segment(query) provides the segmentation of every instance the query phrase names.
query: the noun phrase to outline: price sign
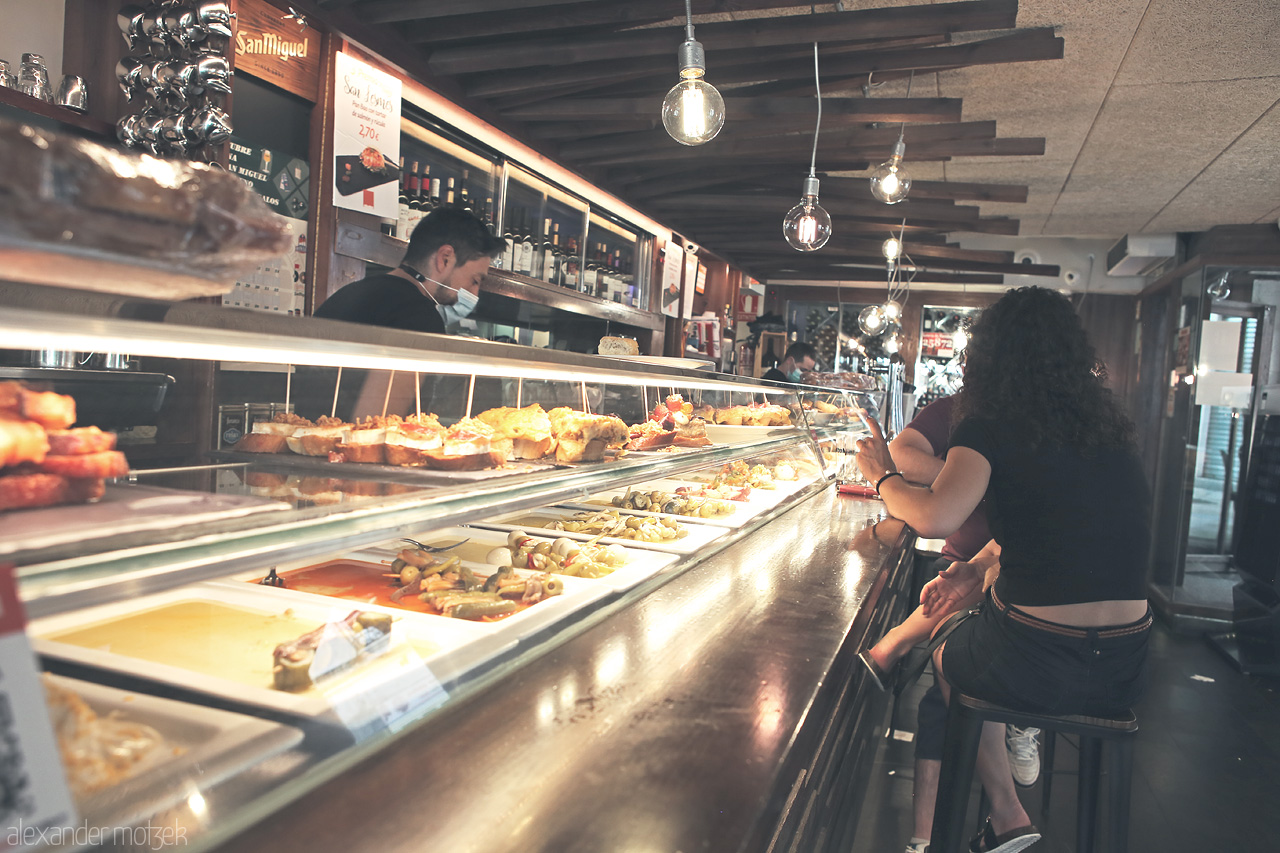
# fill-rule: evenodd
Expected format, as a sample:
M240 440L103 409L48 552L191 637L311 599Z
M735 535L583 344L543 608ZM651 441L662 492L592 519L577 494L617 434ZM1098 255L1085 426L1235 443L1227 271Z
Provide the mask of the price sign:
M401 107L401 81L344 53L338 53L335 58L334 169L334 205L394 220L398 214L398 201Z
M0 566L0 787L5 795L0 802L0 851L21 851L69 841L75 814L70 793L61 769L61 761L44 700L44 691L36 667L36 660L25 633L25 617L17 596L11 566Z
M738 296L735 316L738 321L754 321L759 315L762 307L763 295L753 292L742 292Z

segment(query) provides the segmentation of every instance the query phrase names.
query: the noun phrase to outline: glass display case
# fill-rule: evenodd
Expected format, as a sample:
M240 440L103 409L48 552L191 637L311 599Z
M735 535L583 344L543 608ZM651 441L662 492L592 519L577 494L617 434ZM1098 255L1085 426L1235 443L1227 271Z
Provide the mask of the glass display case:
M168 403L201 399L206 440L182 435L193 451L187 463L123 473L93 467L111 452L84 421L46 427L68 483L95 480L101 497L81 504L88 491L61 494L71 505L16 508L0 515L6 526L0 560L13 565L40 664L50 674L50 701L141 724L169 759L143 758L108 784L76 788L80 815L97 826L128 826L161 814L198 847L213 844L376 750L738 541L846 475L859 410L876 411L876 400L853 391L772 385L641 360L612 359L323 321L232 312L208 305L150 302L0 282L0 339L7 352L130 353L121 371L26 368L13 395L52 393L87 402L111 374L177 365ZM123 415L120 451L140 459L174 436L145 427L164 413L148 409Z
M580 290L583 243L588 205L581 200L544 181L527 171L509 162L505 165L503 177L503 212L502 231L508 246L502 265L511 271L573 290Z

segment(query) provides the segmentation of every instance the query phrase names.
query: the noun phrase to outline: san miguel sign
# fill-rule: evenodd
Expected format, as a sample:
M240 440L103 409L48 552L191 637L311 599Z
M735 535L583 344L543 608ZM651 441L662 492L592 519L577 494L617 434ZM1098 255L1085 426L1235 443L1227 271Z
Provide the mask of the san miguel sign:
M279 8L260 0L241 0L237 5L237 20L234 48L236 71L252 75L311 101L317 98L321 48L321 34L313 28L303 27Z

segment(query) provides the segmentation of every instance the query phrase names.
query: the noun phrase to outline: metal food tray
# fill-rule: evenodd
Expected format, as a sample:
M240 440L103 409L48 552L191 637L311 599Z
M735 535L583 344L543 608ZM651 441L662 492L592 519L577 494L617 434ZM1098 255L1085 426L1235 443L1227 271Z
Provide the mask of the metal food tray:
M530 535L564 537L578 541L596 540L603 544L611 544L632 548L684 555L695 553L726 534L726 529L718 526L698 524L696 519L680 522L687 532L685 536L678 539L653 542L608 536L597 539L595 534L545 529L550 522L569 519L582 510L554 507L549 507L503 515L494 519L476 523L469 526L505 530L522 529ZM630 514L615 508L622 515ZM596 510L607 511L602 506ZM526 523L522 519L533 519Z
M620 542L629 559L628 564L601 578L592 579L558 575L566 582L566 595L572 587L588 586L593 590L608 592L628 589L676 562L675 554L632 548L630 542ZM446 545L464 539L472 540L466 545L447 553L456 553L471 546L461 557L474 570L488 574L494 567L481 559L480 548L486 553L494 548L507 545L507 532L477 527L459 527L435 532L430 539L423 539L423 544L437 544ZM530 536L551 541L559 537L560 533L549 531L525 530ZM380 553L388 560L394 557L394 551L371 549L369 553ZM502 623L525 615L517 614Z
M741 426L707 423L706 428L707 437L716 444L735 445L754 443L768 439L792 436L796 435L800 428L794 425L784 426Z
M431 620L398 619L392 629L393 647L385 653L329 676L322 685L299 693L276 690L265 684L259 687L173 664L149 661L101 648L92 648L48 639L49 635L89 627L159 607L191 601L214 602L266 615L279 615L288 610L300 621L317 626L343 617L355 609L378 610L402 617L401 611L248 584L205 582L139 599L131 599L35 620L27 627L34 649L42 656L163 685L192 694L212 697L228 707L262 711L324 726L345 727L358 737L377 730L382 708L359 706L359 720L336 713L330 697L345 703L361 693L364 685L381 689L397 682L416 683L424 664L439 683L449 680L494 654L492 640L474 624L444 619ZM439 650L422 657L409 643L429 644ZM280 643L297 638L282 635Z
M56 675L44 676L79 696L99 716L113 715L154 728L166 741L158 748L165 757L142 768L139 772L115 785L76 799L81 816L90 824L103 827L128 827L188 799L194 791L204 791L302 742L303 731L275 722Z
M0 514L0 556L31 550L71 544L87 540L154 530L167 530L246 516L259 513L283 511L292 508L286 503L252 496L203 493L119 482L106 485L104 497L94 503L35 508Z
M381 610L403 618L407 623L431 626L460 625L476 636L510 645L572 615L576 611L608 595L612 588L598 580L556 575L565 582L564 593L544 600L524 610L493 622L480 622L452 618L410 608L362 604L354 600L285 589L258 587L272 593L299 596L311 601L322 601L333 607L337 601L351 607L358 606ZM459 527L441 529L418 539L424 544L451 544L466 538L487 545L486 551L505 543L505 535ZM389 567L399 550L409 546L400 543L343 554L338 558L384 564ZM213 584L230 583L235 586L250 586L245 581L254 582L262 578L264 571L238 573L229 581L213 582ZM278 574L328 561L311 559L275 565ZM477 575L489 575L497 568L480 560L462 558ZM497 653L489 646L484 647L487 657ZM534 573L522 570L516 570L521 576Z

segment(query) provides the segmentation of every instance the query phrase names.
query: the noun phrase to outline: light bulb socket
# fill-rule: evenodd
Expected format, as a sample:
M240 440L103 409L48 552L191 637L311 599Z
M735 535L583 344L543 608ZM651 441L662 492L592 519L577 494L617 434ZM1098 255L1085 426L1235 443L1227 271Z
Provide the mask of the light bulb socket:
M706 65L704 48L699 41L690 39L683 42L680 46L678 54L680 69L680 76L685 79L702 78L705 73Z
M819 193L819 179L815 176L811 175L804 178L802 189L802 197L812 197L816 203Z
M895 164L901 162L905 154L905 144L901 136L895 143L892 152L891 159Z

